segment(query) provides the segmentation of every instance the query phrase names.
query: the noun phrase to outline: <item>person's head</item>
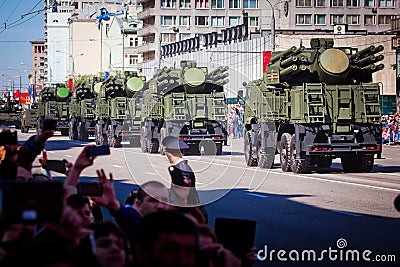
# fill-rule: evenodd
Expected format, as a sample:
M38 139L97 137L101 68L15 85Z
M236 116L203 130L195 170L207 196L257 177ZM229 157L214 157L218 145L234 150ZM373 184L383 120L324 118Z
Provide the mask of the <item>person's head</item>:
M129 248L128 241L123 231L114 223L109 221L91 225L90 227L94 232L95 246L96 256L99 262L102 267L123 267L127 265L128 256L129 252Z
M78 214L82 217L84 226L88 226L93 223L94 223L94 217L92 211L90 207L90 202L88 198L84 196L77 194L72 194L74 195L70 195L67 199L67 204L71 207L78 212Z
M191 220L179 213L171 211L161 211L145 216L138 226L134 254L139 265L143 267L167 266L182 267L190 267L195 265L198 246L197 228Z
M140 186L135 199L134 203L134 207L144 216L151 213L162 210L170 210L169 202L169 198L168 189L161 183L157 181L149 181Z
M198 239L199 249L201 249L208 246L210 244L216 243L217 241L217 237L216 235L210 226L206 224L199 224L198 226L197 224L198 234Z
M163 145L165 149L165 153L169 161L172 163L176 162L178 159L182 158L184 151L184 150L189 149L189 146L183 141L176 137L172 136L166 136L162 141L162 145Z

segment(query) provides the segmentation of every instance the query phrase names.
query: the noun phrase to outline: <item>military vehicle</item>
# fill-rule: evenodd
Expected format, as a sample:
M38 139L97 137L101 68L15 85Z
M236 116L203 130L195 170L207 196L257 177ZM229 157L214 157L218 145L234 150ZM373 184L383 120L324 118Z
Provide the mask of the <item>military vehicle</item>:
M22 106L20 104L18 99L14 99L14 98L10 96L6 96L0 99L0 125L9 126L15 126L17 129L20 128L20 114L22 110Z
M22 112L21 119L21 132L24 133L28 133L30 128L36 129L37 125L37 115L38 113L36 108L30 108L32 109L27 109Z
M69 103L71 94L69 88L66 88L64 84L57 84L55 85L47 86L42 89L39 95L38 107L38 111L37 132L40 133L42 128L44 119L49 116L58 118L57 128L56 130L61 132L61 135L68 136L69 132Z
M187 144L190 148L189 153L199 153L204 149L205 154L215 154L220 155L222 152L222 147L227 139L226 122L226 100L223 85L227 83L228 67L220 67L208 73L208 67L197 67L196 61L180 61L180 68L166 67L159 70L146 85L146 89L143 94L143 106L141 134L142 152L155 153L159 152L164 155L165 150L162 144L163 138L167 136L176 136Z
M273 52L268 66L263 78L249 83L246 88L246 101L244 117L245 123L245 139L244 143L245 159L248 166L257 166L270 169L273 164L275 153L279 153L282 171L292 171L296 173L308 173L314 165L321 168L330 166L333 158L340 158L344 172L369 172L373 169L374 155L382 154L379 99L382 84L372 82L372 74L383 69L384 65L379 63L384 57L378 54L383 51L383 46L370 46L361 50L351 47L334 47L333 39L313 38L310 48L295 47L279 52Z
M140 91L144 88L145 77L138 77L136 72L125 72L123 77L114 76L110 76L103 82L98 83L94 86L97 94L96 102L95 115L96 124L95 127L95 138L96 144L108 144L112 147L121 147L123 142L135 146L139 146L140 138L140 116L141 112L140 97Z
M69 108L70 119L69 122L69 138L72 140L88 141L90 137L95 137L95 101L96 95L94 91L94 86L99 80L95 77L84 77L79 81L75 84L74 91L73 91Z

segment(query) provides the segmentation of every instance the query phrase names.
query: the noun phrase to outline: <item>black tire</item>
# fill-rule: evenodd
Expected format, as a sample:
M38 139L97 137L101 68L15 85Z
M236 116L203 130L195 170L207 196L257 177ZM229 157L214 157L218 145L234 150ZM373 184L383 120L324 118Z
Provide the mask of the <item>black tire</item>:
M258 162L257 163L257 158L253 155L252 144L251 145L252 139L251 132L246 131L244 135L244 150L246 165L250 167L252 167L257 166Z
M148 149L149 153L158 153L159 147L159 142L157 138L152 138L148 145Z
M88 141L88 134L84 123L80 122L78 125L78 139L81 141Z
M361 163L359 158L357 157L342 157L341 160L342 167L344 171L345 172L349 173L360 172L361 170Z
M270 151L269 150L267 146L267 153L265 154L261 153L261 140L258 140L257 147L257 162L258 162L257 166L261 168L264 168L271 169L274 163L274 159L275 155L274 152Z
M294 134L291 139L290 146L290 154L291 170L295 173L300 173L298 174L305 173L309 173L311 170L311 157L309 156L304 155L304 158L299 160L297 159L296 158L296 150Z
M363 155L359 156L362 158L360 159L361 165L361 171L364 172L371 172L373 168L374 162L374 155Z
M217 152L216 150L216 155L221 155L222 153L222 149L223 151L222 147L223 147L222 143L217 143L216 146Z
M78 134L76 130L75 124L74 122L70 122L69 125L69 139L72 140L78 140Z
M147 153L148 152L147 147L148 147L146 135L145 137L145 129L143 126L141 130L140 143L141 150L143 153Z
M282 134L280 142L280 157L281 167L282 171L287 172L291 171L291 159L290 150L291 136L289 133L286 133Z
M317 167L318 166L320 168L327 168L331 166L332 164L332 158L328 157L321 157L316 160Z
M162 140L166 137L165 130L165 128L161 128L160 133L160 137L161 143L159 143L159 151L161 155L165 155L165 148L162 144Z

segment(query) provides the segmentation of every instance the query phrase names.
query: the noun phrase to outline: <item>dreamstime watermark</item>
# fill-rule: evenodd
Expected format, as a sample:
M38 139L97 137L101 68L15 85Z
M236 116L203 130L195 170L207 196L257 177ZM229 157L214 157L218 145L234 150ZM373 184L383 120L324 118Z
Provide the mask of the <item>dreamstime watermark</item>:
M275 249L268 250L268 246L266 244L263 249L259 250L256 255L259 261L275 261L275 260L284 262L289 261L297 262L302 261L314 262L319 261L340 261L363 262L396 262L396 255L391 255L375 254L370 250L366 249L361 251L356 249L346 249L347 245L347 241L343 238L339 238L336 243L336 248L329 247L319 252L312 249L302 250L303 251L293 250L288 251L283 249L279 250L273 250Z

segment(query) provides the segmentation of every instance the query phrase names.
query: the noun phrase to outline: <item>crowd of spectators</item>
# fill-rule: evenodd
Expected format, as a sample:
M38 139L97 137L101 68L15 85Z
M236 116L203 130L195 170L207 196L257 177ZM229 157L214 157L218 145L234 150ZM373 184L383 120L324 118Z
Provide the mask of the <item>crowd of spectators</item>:
M399 144L400 144L400 128L399 124L400 120L400 114L396 113L395 115L385 115L381 117L382 131L382 144L392 145Z
M227 117L228 131L229 135L232 139L243 138L244 123L243 121L244 109L243 105L239 104L236 104L229 107L229 110L226 116Z
M25 184L49 183L61 185L64 189L60 203L63 208L58 217L50 222L34 221L26 222L23 217L20 221L8 221L7 214L1 214L0 227L0 265L5 267L16 266L21 267L30 266L39 267L62 266L74 267L78 266L123 267L133 266L140 267L172 266L179 267L201 267L205 266L238 267L255 261L254 248L245 255L235 255L218 242L212 228L208 225L207 214L199 207L194 205L182 207L171 204L170 198L178 189L171 190L158 181L149 181L139 186L138 190L132 190L122 205L117 199L114 187L114 178L112 173L107 174L103 168L97 168L98 184L102 184L102 194L95 196L81 195L78 190L81 174L84 169L95 164L95 157L91 157L87 150L93 145L86 145L73 163L65 161L66 168L65 179L52 178L46 168L47 156L44 149L47 140L53 136L54 131L43 131L39 134L31 137L21 145L13 137L9 143L1 144L0 167L0 178L2 183ZM110 221L104 219L102 209L107 209L114 218ZM34 164L39 164L43 170L35 175L32 169ZM183 175L182 179L189 180L178 182L191 187L191 178ZM15 131L3 130L0 134L4 136L16 135Z

